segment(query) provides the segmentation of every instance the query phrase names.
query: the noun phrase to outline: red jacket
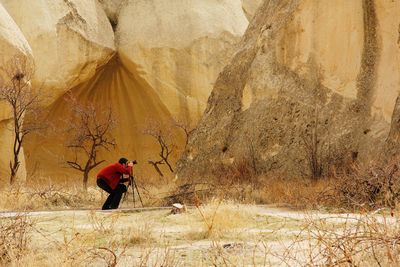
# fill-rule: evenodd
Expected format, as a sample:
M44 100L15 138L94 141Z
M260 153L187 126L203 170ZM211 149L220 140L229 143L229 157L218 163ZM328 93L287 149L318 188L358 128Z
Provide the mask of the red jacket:
M132 167L125 167L121 164L119 163L115 163L107 166L101 170L100 171L97 176L97 179L101 179L105 180L110 187L114 190L116 188L119 183L122 174L131 174L132 170Z

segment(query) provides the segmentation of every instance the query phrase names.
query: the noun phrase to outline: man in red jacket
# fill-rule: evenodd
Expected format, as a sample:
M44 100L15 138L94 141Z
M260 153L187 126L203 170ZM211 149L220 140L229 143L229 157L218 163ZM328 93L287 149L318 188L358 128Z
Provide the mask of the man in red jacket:
M111 164L107 166L100 171L97 176L97 184L100 188L109 193L109 195L102 207L103 210L112 209L118 208L120 201L122 197L123 193L127 191L127 187L122 183L130 181L127 179L123 179L122 176L124 174L130 175L132 172L133 163L128 161L126 158L121 158L117 163Z

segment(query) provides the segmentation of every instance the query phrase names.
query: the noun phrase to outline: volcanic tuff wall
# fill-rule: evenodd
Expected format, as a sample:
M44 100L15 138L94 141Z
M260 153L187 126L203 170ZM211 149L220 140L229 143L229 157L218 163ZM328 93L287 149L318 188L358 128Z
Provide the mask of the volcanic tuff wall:
M113 106L119 125L113 132L118 144L117 150L104 156L109 160L114 160L121 154L144 161L143 151L148 151L155 147L149 141L140 131L148 117L167 121L173 118L189 118L196 122L205 108L206 101L218 74L233 53L235 45L246 29L248 22L240 0L106 0L0 0L0 48L2 48L1 60L5 61L13 55L21 53L34 60L36 69L33 86L42 88L45 93L46 107L50 111L46 120L53 122L59 128L63 127L59 120L69 116L69 107L63 100L63 95L70 90L82 100L93 100L99 103L105 102ZM66 169L61 169L60 161L66 152L62 145L63 141L59 136L46 133L45 139L42 135L29 137L25 145L28 169L38 169L37 173L47 177L65 173ZM9 116L7 111L1 108L2 125L0 129L2 148L9 147L12 135L5 126ZM0 171L2 178L7 169L9 156L2 152L0 158ZM246 12L248 16L254 9L254 3L251 10Z
M399 104L395 105L400 89L400 1L382 0L333 1L291 0L266 0L258 10L244 36L234 57L218 77L199 126L190 139L188 148L179 165L179 178L194 179L198 177L215 177L219 173L212 166L230 165L254 159L257 169L264 172L279 172L291 176L311 174L309 166L310 144L316 148L316 155L325 172L333 167L339 167L357 160L365 161L387 152L387 147L397 146L398 133Z

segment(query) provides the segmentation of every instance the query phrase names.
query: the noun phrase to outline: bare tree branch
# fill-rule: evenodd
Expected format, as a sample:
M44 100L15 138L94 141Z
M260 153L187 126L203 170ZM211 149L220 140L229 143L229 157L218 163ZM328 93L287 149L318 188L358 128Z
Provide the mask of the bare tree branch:
M87 186L89 172L100 164L104 162L104 160L98 161L98 152L102 149L109 151L116 146L115 139L110 136L110 132L113 128L115 124L111 108L107 108L103 110L98 109L93 103L80 103L72 93L68 93L64 99L71 105L72 115L66 123L67 143L64 145L75 153L75 159L67 161L68 166L83 173L83 185L85 189ZM80 160L77 155L82 155Z
M184 131L185 135L185 148L187 147L190 135L192 134L195 129L195 127L193 123L188 119L175 119L174 121L174 125Z
M16 175L20 166L20 153L26 136L31 133L45 128L45 124L39 119L42 110L40 107L40 95L39 90L35 90L31 86L31 81L35 68L32 62L22 56L14 56L10 61L4 64L0 69L0 77L4 77L4 79L0 80L0 101L6 102L11 108L11 112L10 116L13 122L12 131L14 132L13 153L13 158L10 162L10 184L14 183ZM30 121L26 120L26 117L30 117Z
M155 121L149 121L146 125L146 127L143 133L154 138L160 146L160 150L159 155L160 160L157 161L153 160L149 160L148 163L152 165L161 176L163 176L161 171L157 165L163 164L167 165L171 173L175 172L169 160L170 155L172 154L174 145L172 143L172 134L170 130L164 125L159 122Z

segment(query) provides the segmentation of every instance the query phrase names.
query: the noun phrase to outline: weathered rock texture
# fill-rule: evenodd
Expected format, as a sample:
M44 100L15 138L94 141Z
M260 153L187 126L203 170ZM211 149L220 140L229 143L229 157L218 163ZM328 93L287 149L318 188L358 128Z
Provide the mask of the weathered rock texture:
M198 128L190 139L189 146L180 163L179 176L185 179L194 179L198 177L214 177L220 174L211 166L229 165L254 159L259 172L280 172L290 176L311 174L310 157L318 158L315 162L324 173L335 167L341 167L355 160L365 161L374 157L385 145L396 100L400 87L400 54L399 43L400 1L322 1L268 0L258 10L242 40L239 49L232 60L219 75Z

